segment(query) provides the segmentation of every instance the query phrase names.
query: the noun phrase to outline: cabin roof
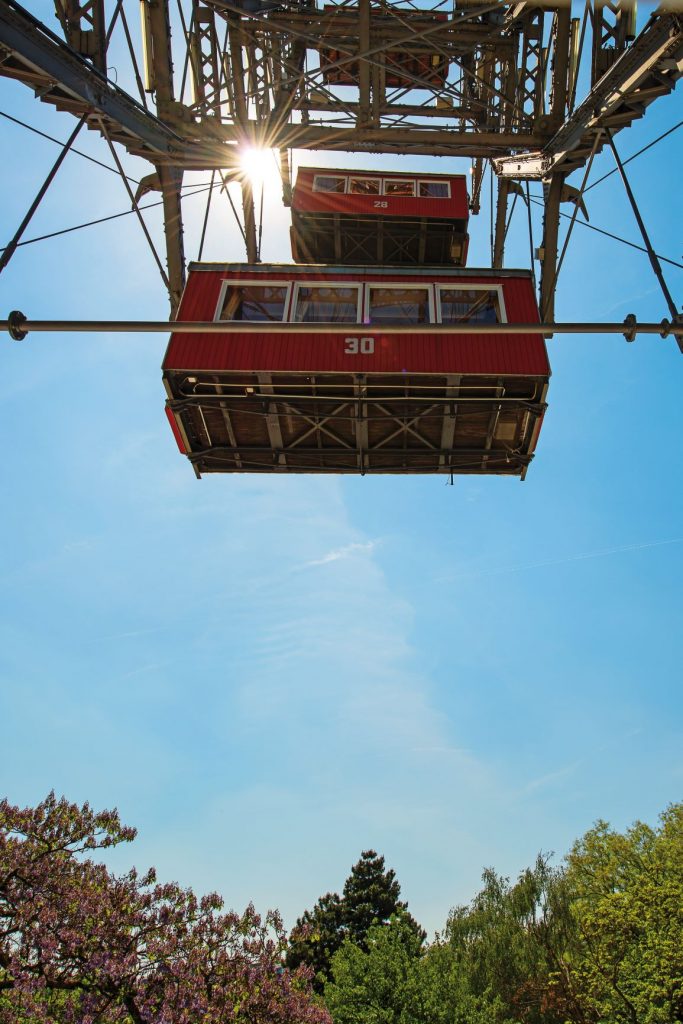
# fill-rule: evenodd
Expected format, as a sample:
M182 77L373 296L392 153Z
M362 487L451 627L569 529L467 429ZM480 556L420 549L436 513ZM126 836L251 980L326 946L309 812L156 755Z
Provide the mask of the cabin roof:
M313 166L306 165L297 167L297 175L301 172L323 175L338 175L358 177L367 175L376 177L405 179L412 178L423 180L431 179L440 180L467 179L468 175L458 172L452 172L448 171L443 173L423 172L416 170L390 171L375 169L347 168L337 168Z
M312 272L333 276L424 277L432 279L445 277L499 280L511 278L516 279L533 277L529 269L511 269L469 268L437 265L421 266L388 266L384 267L357 265L348 266L324 263L314 264L280 263L261 263L257 264L190 262L187 270L193 272L211 272L267 274L284 274L289 273L300 275Z

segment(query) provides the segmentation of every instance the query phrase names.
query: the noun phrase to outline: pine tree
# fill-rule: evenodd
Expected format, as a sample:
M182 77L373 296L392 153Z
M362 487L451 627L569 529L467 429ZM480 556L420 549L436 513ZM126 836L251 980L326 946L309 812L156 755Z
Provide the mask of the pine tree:
M344 922L350 939L355 943L363 944L369 929L374 923L383 924L387 923L391 915L407 908L407 904L399 901L400 887L393 869L385 870L385 859L373 850L362 851L360 860L353 866L344 886L342 901Z
M347 937L354 943L364 947L369 929L374 925L386 926L394 915L400 915L414 931L420 942L424 940L425 934L409 913L405 902L400 901L400 887L393 869L385 870L385 859L373 850L362 851L360 859L352 868L343 888L343 895L328 893L318 901L312 911L306 911L297 921L291 934L286 959L287 966L293 969L304 963L315 971L314 987L321 993L328 978L331 959Z

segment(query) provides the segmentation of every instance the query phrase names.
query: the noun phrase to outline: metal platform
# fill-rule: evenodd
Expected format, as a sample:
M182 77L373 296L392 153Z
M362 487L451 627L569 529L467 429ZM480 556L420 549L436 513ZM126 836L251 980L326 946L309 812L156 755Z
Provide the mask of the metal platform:
M165 380L170 397L166 409L180 450L189 457L197 475L215 472L267 472L383 474L499 474L524 478L533 454L545 408L547 378L368 374L304 374L227 373L196 376L166 371Z

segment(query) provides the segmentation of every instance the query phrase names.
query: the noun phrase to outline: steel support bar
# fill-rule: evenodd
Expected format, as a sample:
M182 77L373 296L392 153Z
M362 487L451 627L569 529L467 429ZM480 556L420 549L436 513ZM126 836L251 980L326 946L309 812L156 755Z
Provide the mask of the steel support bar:
M71 148L85 121L85 115L79 121L68 140L64 145L57 159L53 165L45 180L11 240L0 255L0 273L7 266L19 245L24 232L34 215L67 154Z
M567 106L568 94L568 81L571 17L571 5L559 6L555 14L554 64L553 69L551 105L550 115L554 126L564 123Z
M158 114L163 117L172 113L174 102L173 68L171 44L171 26L167 0L143 0L144 9L145 43L149 85L154 91ZM163 203L164 227L167 261L168 286L171 315L175 315L185 282L185 273L181 192L183 172L181 168L156 164L160 183Z
M264 325L260 322L232 321L146 321L30 320L14 312L7 320L0 320L0 331L7 330L19 341L22 334L31 332L46 333L170 333L227 335L232 334L250 334L263 335ZM424 333L432 335L459 336L551 334L645 334L666 337L670 334L683 334L683 324L672 324L665 319L658 323L650 322L639 323L630 314L624 322L507 323L436 324L426 324ZM392 325L296 323L269 324L269 332L274 335L305 334L342 336L360 332L386 336L403 335L415 336L415 325Z
M371 103L371 66L368 61L359 56L358 72L359 76L359 98L357 128L362 129L368 127L370 123ZM358 46L360 55L370 50L371 46L370 38L371 24L370 0L359 0L358 7L359 28L358 33Z
M653 248L636 200L631 188L622 163L614 143L611 132L607 128L607 136L623 184L649 256L650 263L661 288L671 316L675 320L681 317L666 283L659 260Z
M163 205L164 225L167 259L167 269L169 284L169 298L171 309L171 316L175 316L185 283L185 268L181 198L182 178L182 170L158 165L157 171L161 185Z
M510 189L510 180L501 177L498 181L495 226L495 230L492 267L499 270L503 265L507 215L508 197Z
M260 123L254 120L243 126L227 124L215 127L215 135L228 143L242 143L248 140L251 144L279 148L297 148L376 152L411 152L429 155L483 155L507 153L512 149L523 149L542 145L548 136L540 133L525 133L460 130L449 127L437 128L414 125L358 129L355 124L339 125L288 124L279 126L265 137Z
M541 261L540 290L539 303L542 319L550 321L554 318L554 302L558 246L560 207L565 175L559 172L552 176L545 199Z
M503 177L539 179L548 176L555 167L567 164L567 171L582 165L590 154L596 132L609 126L616 132L642 115L646 107L658 96L670 93L683 73L683 22L679 15L662 13L653 16L634 42L616 61L590 91L586 98L547 143L533 152L513 154L495 160L496 172Z
M67 41L71 47L83 56L90 58L95 66L106 74L106 29L104 13L104 0L55 0L56 15L62 24Z
M46 90L40 94L42 99L59 105L60 99L81 101L83 106L77 113L93 110L93 116L104 115L115 138L137 152L149 153L150 160L158 155L171 160L186 147L184 141L165 124L110 81L86 60L78 55L36 19L12 0L3 0L0 4L0 45L10 52L8 60L0 65L0 74L21 79L21 68L14 66L17 62L29 72L37 72L45 78Z

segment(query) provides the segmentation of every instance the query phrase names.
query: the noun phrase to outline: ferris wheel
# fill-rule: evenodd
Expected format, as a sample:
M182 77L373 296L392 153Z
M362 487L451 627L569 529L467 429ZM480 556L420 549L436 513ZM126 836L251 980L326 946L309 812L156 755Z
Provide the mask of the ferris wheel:
M545 338L560 332L658 333L683 346L682 319L629 177L620 141L655 101L672 93L683 71L683 15L665 3L639 20L633 1L589 0L584 4L480 3L475 0L284 0L54 0L54 29L12 0L0 2L0 74L31 87L39 101L71 115L77 122L0 259L0 273L13 257L47 188L58 187L60 164L86 127L103 139L103 158L118 174L169 295L172 334L164 365L167 415L177 444L197 472L469 473L526 476L543 423L550 373ZM658 323L556 323L555 299L575 225L584 221L594 159L604 149L614 156L613 181L624 189L666 313ZM291 222L291 262L262 262L263 204L248 163L274 160ZM242 263L202 262L207 225L226 198L245 254ZM198 187L185 181L197 171L209 174L200 244L188 268L184 244L183 203ZM469 265L468 246L485 189L489 200L490 258L486 267ZM530 268L519 272L505 267L506 242L514 215L528 227ZM140 322L59 323L59 329L170 331L168 321ZM16 339L57 326L14 311L3 325ZM153 236L143 214L151 199L163 208L163 242ZM121 149L149 163L148 172L133 182L121 161ZM385 155L401 156L401 170L376 166ZM541 232L533 237L532 203L542 208ZM305 157L327 153L324 169ZM464 158L470 165L467 177L453 169ZM542 198L529 191L533 182L542 184ZM648 146L681 127L674 123Z

